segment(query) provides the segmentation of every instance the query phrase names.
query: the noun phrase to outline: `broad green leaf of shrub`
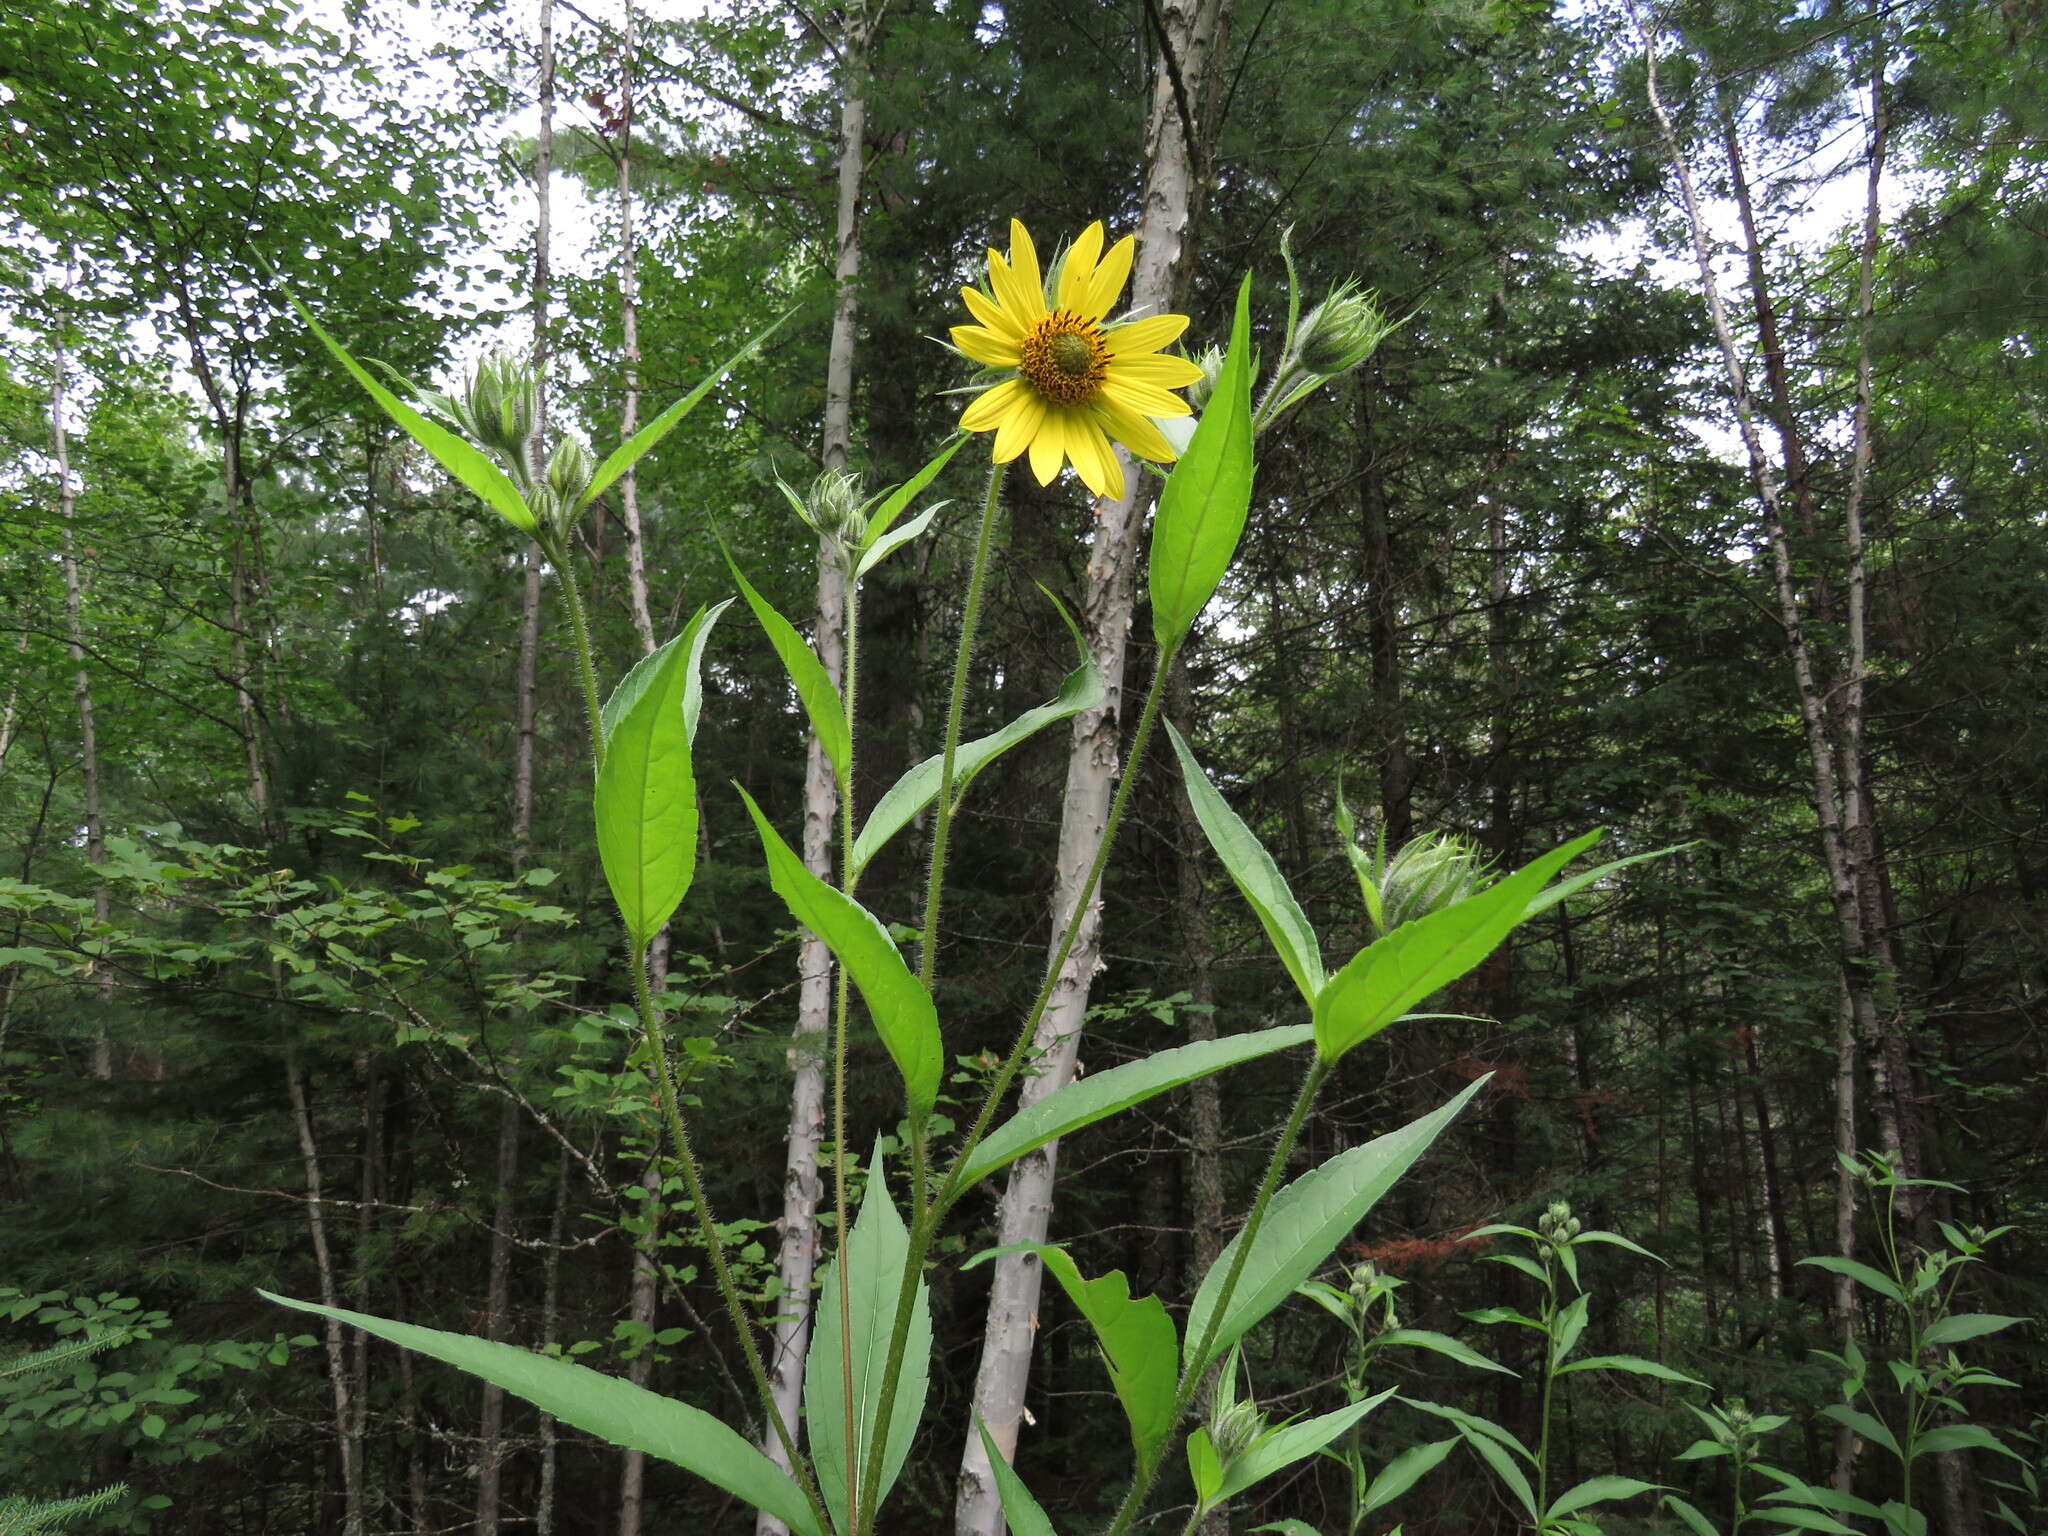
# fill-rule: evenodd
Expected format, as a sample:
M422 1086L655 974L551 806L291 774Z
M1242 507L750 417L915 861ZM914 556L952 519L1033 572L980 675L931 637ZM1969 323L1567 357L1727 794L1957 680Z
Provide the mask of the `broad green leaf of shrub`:
M1139 1465L1150 1466L1173 1429L1173 1407L1177 1388L1178 1342L1172 1322L1158 1296L1131 1297L1126 1276L1116 1270L1092 1280L1084 1279L1071 1258L1057 1246L1025 1242L977 1254L968 1267L1007 1253L1026 1251L1036 1254L1095 1331L1113 1387L1126 1413Z
M1252 832L1216 790L1171 722L1165 726L1182 768L1184 781L1195 816L1210 844L1257 917L1288 972L1312 1008L1326 985L1318 938L1274 861Z
M805 1373L805 1418L820 1493L840 1532L848 1531L846 1422L843 1361L851 1356L857 1474L867 1464L885 1379L889 1346L908 1249L909 1235L886 1189L878 1156L872 1160L865 1195L845 1250L825 1270L815 1308L815 1331ZM920 1276L886 1440L878 1499L885 1499L899 1476L925 1408L932 1343L928 1287ZM852 1331L850 1352L842 1347L838 1285L846 1272L852 1276L848 1300Z
M1148 574L1155 633L1163 652L1170 652L1186 634L1218 586L1233 557L1247 517L1254 473L1251 385L1254 368L1249 331L1250 276L1240 286L1226 360L1192 438L1162 488L1151 535Z
M613 698L620 706L613 715L592 797L601 866L635 949L644 948L671 918L693 881L697 851L698 803L691 758L693 720L689 702L696 692L696 674L706 634L723 607L700 610L683 632L636 667Z
M1594 831L1536 859L1517 872L1449 906L1399 926L1358 953L1317 994L1314 1007L1317 1048L1324 1062L1333 1061L1386 1027L1426 997L1472 970L1528 915L1530 904L1558 870L1597 840L1601 834Z
M859 989L882 1042L903 1076L910 1115L917 1118L931 1113L944 1069L943 1045L935 1007L928 992L904 960L883 924L860 904L810 872L769 823L750 794L739 789L760 835L772 886L794 917L823 940Z
M503 1388L563 1422L625 1449L634 1449L684 1468L778 1519L803 1536L824 1536L797 1485L744 1437L708 1413L574 1363L517 1347L260 1292L267 1300L305 1312L332 1317L399 1346L447 1363Z
M691 654L685 660L685 688L681 706L686 734L692 745L701 710L701 658L712 628L734 599L727 598L700 610L677 638ZM665 654L670 648L665 646L640 659L621 680L601 708L600 731L607 748L618 723L666 663Z
M1309 1042L1311 1026L1301 1025L1257 1031L1171 1048L1130 1063L1078 1079L1017 1112L985 1138L963 1164L954 1184L961 1192L1029 1152L1163 1092L1229 1067Z
M1437 1137L1489 1079L1480 1078L1439 1109L1379 1138L1336 1156L1278 1191L1270 1202L1226 1307L1218 1314L1220 1293L1246 1235L1242 1232L1227 1245L1203 1279L1185 1323L1184 1346L1188 1373L1198 1374L1294 1292L1435 1141Z

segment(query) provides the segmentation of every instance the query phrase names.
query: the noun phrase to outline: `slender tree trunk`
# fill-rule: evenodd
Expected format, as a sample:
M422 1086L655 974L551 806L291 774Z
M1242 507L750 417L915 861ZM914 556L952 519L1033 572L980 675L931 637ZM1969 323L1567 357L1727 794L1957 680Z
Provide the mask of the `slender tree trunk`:
M1079 908L1082 885L1102 842L1122 748L1122 696L1135 590L1137 546L1154 484L1126 462L1125 495L1099 507L1081 601L1085 633L1108 686L1104 705L1076 716L1061 815L1052 916L1055 944ZM1230 0L1165 0L1151 12L1163 34L1148 116L1148 161L1131 294L1134 313L1167 311L1186 269L1198 165L1215 124L1190 124L1183 112L1201 98L1213 46L1223 28ZM1000 1454L1014 1459L1037 1319L1042 1266L1034 1256L1013 1253L996 1261L973 1403ZM1029 1106L1071 1081L1101 948L1100 892L1090 902L1035 1036L1037 1073L1025 1079L1019 1101ZM1014 1164L1001 1204L998 1245L1044 1241L1048 1230L1058 1149L1055 1141ZM1002 1526L1000 1506L980 1435L966 1435L955 1513L957 1536L997 1536Z
M1779 1164L1776 1135L1761 1065L1756 1035L1753 1028L1744 1035L1745 1065L1756 1129L1765 1205L1764 1233L1768 1247L1772 1296L1779 1299L1789 1294L1792 1286L1791 1244Z
M383 1164L384 1114L387 1085L376 1058L365 1053L356 1058L356 1075L362 1081L361 1138L361 1166L355 1236L357 1261L352 1300L354 1311L372 1311L368 1266L361 1257L370 1252L375 1236L377 1207L383 1196ZM351 1415L346 1432L350 1447L350 1461L365 1489L366 1513L368 1494L367 1453L370 1336L357 1329L351 1359Z
M647 1227L634 1244L629 1295L629 1319L637 1327L652 1331L657 1313L659 1274L659 1237L662 1215L662 1166L657 1143L640 1180L643 1198L638 1207ZM643 1521L645 1457L638 1449L629 1449L624 1456L620 1488L620 1536L639 1536ZM655 1350L650 1342L627 1365L627 1380L644 1388L650 1380Z
M326 1360L329 1374L344 1507L344 1536L365 1536L365 1522L361 1470L357 1455L360 1443L351 1432L356 1417L351 1403L350 1376L342 1323L329 1316L323 1326ZM302 1158L307 1196L305 1205L310 1241L313 1249L322 1304L338 1308L341 1298L325 1220L325 1196L316 1140L302 1076L294 1060L286 1060L288 1092Z
M641 359L637 310L637 255L634 194L632 179L632 135L635 109L636 13L628 0L622 22L617 189L620 213L619 300L623 397L619 430L621 443L630 439L638 427ZM630 606L644 655L657 647L648 598L643 530L637 487L637 466L629 466L619 481L621 518L624 525Z
M825 1124L826 1060L832 1003L833 962L826 944L807 929L800 940L798 1015L790 1050L792 1077L778 1267L782 1295L769 1368L771 1395L785 1424L797 1423L812 1324L812 1286L820 1248L817 1214L824 1188L819 1166ZM848 6L841 34L842 79L835 232L835 299L830 333L820 459L825 470L844 470L849 462L853 359L857 332L868 57L876 18L864 2ZM802 852L806 868L820 879L830 881L838 789L833 770L813 734L807 741ZM815 647L828 675L843 688L847 591L845 573L827 541L820 539L814 622ZM764 1429L762 1448L773 1462L787 1470L787 1456L773 1426ZM788 1536L783 1523L763 1511L756 1516L756 1536Z
M1873 939L1866 911L1869 875L1858 862L1870 839L1862 829L1862 646L1864 586L1861 574L1860 488L1852 538L1852 592L1846 624L1851 636L1848 675L1840 689L1824 690L1808 642L1775 470L1764 451L1744 363L1722 302L1704 217L1682 146L1659 94L1655 40L1637 17L1645 44L1649 98L1678 178L1704 294L1727 375L1735 415L1762 510L1786 651L1792 665L1811 767L1822 858L1835 911L1838 959L1843 989L1872 1080L1872 1107L1882 1148L1904 1156L1895 1067L1902 1048L1894 1048L1895 1023L1880 1018L1878 994L1896 987L1885 961L1886 947ZM1878 223L1874 200L1882 161L1881 137L1874 135L1871 192L1865 223L1865 255L1873 257ZM1868 463L1868 408L1856 415L1852 469L1859 487ZM1867 334L1858 346L1867 368Z
M82 615L82 587L75 546L76 488L70 464L67 426L65 422L68 357L61 330L55 344L49 406L52 452L56 467L67 634L74 671L74 692L80 735L80 758L88 861L96 868L106 862L95 714L90 675L86 667ZM110 1026L113 1008L113 979L110 971L95 963L99 1000L92 1051L92 1075L103 1081L113 1077L113 1053ZM96 880L93 893L94 917L102 925L109 920L109 897L106 885ZM65 292L69 292L73 275L67 261Z
M488 1339L501 1342L509 1336L512 1229L517 1216L515 1189L518 1166L519 1109L515 1100L507 1096L501 1108L495 1176L496 1187L483 1334ZM489 1384L483 1396L479 1432L479 1467L475 1527L478 1536L496 1536L500 1527L503 1462L504 1389Z

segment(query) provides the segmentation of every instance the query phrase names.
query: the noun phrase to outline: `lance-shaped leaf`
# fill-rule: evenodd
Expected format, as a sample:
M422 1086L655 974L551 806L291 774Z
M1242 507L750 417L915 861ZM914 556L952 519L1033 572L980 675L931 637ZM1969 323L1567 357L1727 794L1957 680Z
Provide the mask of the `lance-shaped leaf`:
M1003 753L1049 725L1098 706L1106 695L1103 675L1092 657L1082 646L1080 663L1064 680L1056 699L1030 710L996 732L956 747L954 787L955 803L976 777ZM943 755L933 755L909 770L877 802L856 838L851 867L857 875L883 846L937 796L943 767Z
M1393 1458L1372 1480L1361 1506L1362 1513L1370 1513L1387 1505L1411 1489L1419 1480L1443 1461L1460 1442L1460 1437L1455 1437L1412 1445Z
M807 1536L824 1536L797 1485L747 1439L708 1413L566 1360L540 1355L519 1347L258 1292L268 1300L309 1313L336 1318L387 1341L462 1369L531 1403L553 1417L622 1448L636 1450L685 1468Z
M928 509L901 529L894 527L896 520L915 497L928 487L968 439L964 435L951 443L902 485L888 494L868 517L856 577L864 576L891 552L922 532L943 502Z
M1395 1388L1389 1389L1326 1414L1270 1430L1224 1469L1216 1502L1228 1499L1318 1451L1394 1395Z
M1691 845L1676 845L1611 861L1595 868L1570 877L1535 894L1523 915L1525 920L1553 907L1618 870L1674 854Z
M700 610L681 634L641 663L614 694L609 726L600 718L607 741L592 796L601 866L636 950L647 945L671 917L692 883L697 853L698 804L691 758L694 719L687 703L695 694L697 665L710 627L724 606Z
M815 1311L815 1331L804 1382L805 1417L820 1492L839 1531L848 1532L846 1404L843 1362L850 1355L852 1367L856 1477L865 1466L874 1437L888 1363L888 1351L908 1250L908 1232L887 1193L879 1156L872 1159L864 1198L846 1247L825 1272ZM885 1499L899 1477L925 1408L932 1343L928 1287L920 1276L886 1439L878 1499ZM838 1287L844 1274L851 1274L848 1309L851 1322L850 1351L842 1344Z
M1158 1296L1132 1298L1125 1275L1117 1270L1092 1280L1083 1279L1072 1259L1057 1246L1024 1242L982 1252L963 1269L1009 1253L1030 1252L1037 1256L1095 1330L1111 1381L1128 1419L1139 1466L1150 1466L1173 1429L1173 1409L1177 1386L1178 1342L1173 1324Z
M960 1169L955 1188L959 1193L1031 1151L1158 1094L1226 1068L1305 1043L1312 1037L1311 1026L1297 1025L1258 1031L1175 1047L1073 1082L1021 1110L993 1131L974 1150Z
M1558 1496L1545 1513L1546 1520L1555 1521L1596 1504L1631 1498L1646 1492L1659 1491L1662 1486L1623 1476L1603 1475L1584 1480Z
M1052 1523L1001 1452L976 1411L976 1426L996 1482L998 1495L1010 1536L1057 1536Z
M608 456L599 466L579 505L587 506L666 436L731 369L762 345L798 312L792 309L758 333L681 399L672 404Z
M814 651L789 622L755 590L728 556L728 566L744 597L764 629L792 681L822 751L832 765L842 793L846 792L845 780L851 755L851 731L840 692Z
M687 653L683 659L684 685L681 707L686 737L693 744L701 710L701 661L712 628L734 599L727 598L699 610L671 646L681 646ZM666 646L640 659L621 680L601 708L600 729L607 748L618 723L667 664L670 647Z
M1198 1374L1290 1295L1327 1257L1423 1153L1488 1080L1480 1078L1439 1109L1379 1138L1336 1156L1280 1190L1269 1203L1226 1307L1218 1314L1222 1289L1247 1234L1242 1231L1227 1245L1203 1279L1186 1321L1184 1338L1187 1372Z
M1250 276L1240 286L1227 357L1192 439L1162 488L1151 537L1148 572L1155 633L1163 653L1170 653L1185 635L1215 591L1231 561L1246 520L1254 474L1251 384L1253 368L1249 315Z
M860 904L811 873L775 831L750 795L739 789L761 838L771 883L795 918L824 941L860 990L882 1042L904 1078L909 1114L916 1119L929 1113L935 1103L944 1064L942 1042L935 1007L924 986L908 966L883 924Z
M1527 915L1530 904L1555 873L1602 835L1595 831L1541 857L1494 884L1443 909L1403 924L1365 948L1325 984L1315 1000L1314 1022L1319 1055L1331 1062L1390 1024L1423 999L1480 964Z
M1171 722L1167 722L1168 734L1182 767L1184 783L1199 825L1258 919L1291 977L1312 1008L1326 982L1317 937L1273 859L1250 830L1218 793Z
M1632 1355L1605 1355L1588 1357L1559 1367L1554 1374L1561 1375L1591 1371L1616 1371L1690 1385L1705 1387L1709 1384L1660 1363Z
M379 382L315 321L294 295L287 297L316 337L395 422L455 478L520 531L531 535L538 529L535 516L510 478L478 448L421 414Z

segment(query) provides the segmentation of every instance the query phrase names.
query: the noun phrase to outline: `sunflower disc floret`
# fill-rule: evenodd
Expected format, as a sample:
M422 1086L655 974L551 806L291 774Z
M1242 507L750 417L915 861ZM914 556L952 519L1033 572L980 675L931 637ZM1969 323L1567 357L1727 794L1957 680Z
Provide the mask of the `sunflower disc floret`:
M1049 292L1032 241L1021 222L1012 220L1010 255L988 251L989 289L963 288L963 299L977 323L951 329L954 346L976 362L1014 372L974 399L959 421L967 431L995 431L993 458L1003 464L1027 453L1039 484L1049 484L1068 461L1096 497L1121 497L1126 482L1111 441L1152 462L1170 463L1177 455L1153 420L1190 415L1188 403L1170 392L1199 380L1201 368L1183 358L1159 352L1187 327L1185 315L1158 315L1114 325L1105 320L1130 274L1135 242L1127 236L1104 251L1104 226L1091 223L1058 263Z

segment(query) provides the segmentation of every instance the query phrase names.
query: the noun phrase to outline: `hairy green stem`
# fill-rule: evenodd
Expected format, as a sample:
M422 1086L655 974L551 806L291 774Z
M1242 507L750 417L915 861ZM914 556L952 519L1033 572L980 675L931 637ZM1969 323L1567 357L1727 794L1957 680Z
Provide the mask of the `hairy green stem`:
M947 1208L966 1191L955 1187L968 1159L986 1135L996 1111L1027 1058L1040 1022L1078 937L1079 930L1101 881L1118 830L1139 775L1180 643L1160 655L1151 686L1143 702L1129 757L1115 794L1098 848L1056 951L1010 1051L991 1084L968 1133L941 1184L937 1205Z
M859 1454L851 1341L850 1215L846 1173L846 1085L851 982L845 965L839 964L835 990L833 1085L834 1146L833 1171L838 1253L837 1301L841 1344L842 1435L846 1461L844 1472L849 1526L858 1529L858 1486ZM851 896L853 857L853 755L856 743L855 708L857 693L858 631L857 586L845 564L843 697L848 736L845 770L838 785L841 848L840 889Z
M591 738L594 771L602 768L605 751L605 743L592 644L585 607L572 570L559 543L551 538L542 543L543 552L556 572L570 620L575 649L579 660L579 673L588 729Z
M944 871L954 807L954 778L972 650L984 592L994 522L1006 465L994 462L991 467L978 528L961 631L956 645L943 744L920 946L920 981L929 994L934 982ZM857 1504L849 1481L849 1510L861 1513L849 1522L856 1536L873 1532L887 1438L923 1264L945 1205L928 1199L927 1125L915 1116L909 1126L912 1157L912 1222L874 1423L878 1431L867 1451ZM852 844L848 833L848 869Z
M1177 1425L1192 1403L1211 1365L1209 1356L1273 1196L1315 1100L1334 1067L1317 1056L1308 1067L1286 1123L1276 1141L1244 1226L1234 1242L1235 1252L1198 1347L1188 1356L1190 1367L1183 1371L1169 1422ZM1155 1455L1148 1464L1139 1465L1130 1487L1105 1536L1123 1536L1149 1493L1161 1458Z
M935 978L938 928L943 898L943 879L954 807L953 787L959 739L973 645L982 603L994 521L1006 465L993 462L981 512L960 635L956 644L942 751L940 780L935 801L936 809L925 896L920 953L920 979L929 994Z
M664 1033L654 1011L646 964L646 944L635 942L629 947L636 1009L656 1085L658 1102L693 1206L700 1237L710 1257L721 1294L765 1414L794 1470L799 1487L821 1532L830 1528L810 1469L777 1406L740 1292L729 1267L680 1109L669 1064ZM594 767L601 768L605 751L593 648L580 592L560 548L551 542L543 548L558 575L569 611L586 711Z
M1548 1458L1556 1361L1555 1356L1558 1311L1554 1273L1555 1256L1553 1247L1546 1245L1542 1260L1547 1295L1543 1309L1544 1366L1539 1415L1539 1434L1535 1458L1537 1479L1536 1494L1536 1520L1539 1528L1548 1509Z

